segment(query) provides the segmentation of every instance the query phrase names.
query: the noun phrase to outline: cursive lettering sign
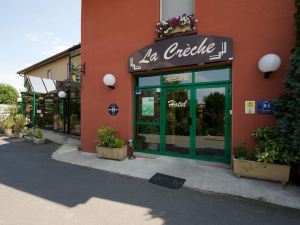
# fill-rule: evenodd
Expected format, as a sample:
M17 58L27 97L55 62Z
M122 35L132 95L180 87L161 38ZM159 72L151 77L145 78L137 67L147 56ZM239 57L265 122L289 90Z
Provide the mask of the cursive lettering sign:
M186 107L188 102L187 100L183 102L179 101L180 102L176 102L175 100L169 100L168 102L168 106L171 108L184 108Z
M129 72L148 70L158 69L171 67L182 66L215 62L221 61L232 60L232 39L228 38L213 36L208 36L188 35L159 41L140 50L129 57Z
M164 79L164 83L169 83L178 82L189 81L189 77L183 76L173 76L171 77L167 77Z

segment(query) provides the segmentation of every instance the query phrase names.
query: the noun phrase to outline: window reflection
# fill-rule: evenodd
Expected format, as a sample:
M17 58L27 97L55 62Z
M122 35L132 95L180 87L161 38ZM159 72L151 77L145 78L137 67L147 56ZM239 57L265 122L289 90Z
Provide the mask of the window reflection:
M136 148L140 150L144 149L153 150L159 151L160 147L160 128L159 126L147 125L139 125L138 124L137 129Z
M207 82L220 81L229 80L230 78L230 71L227 67L226 69L212 70L205 71L201 71L195 72L195 82Z
M196 95L197 103L196 131L196 155L199 155L213 157L220 157L224 156L225 150L225 145L224 138L225 132L224 127L225 105L225 88L210 88L208 89L197 89Z

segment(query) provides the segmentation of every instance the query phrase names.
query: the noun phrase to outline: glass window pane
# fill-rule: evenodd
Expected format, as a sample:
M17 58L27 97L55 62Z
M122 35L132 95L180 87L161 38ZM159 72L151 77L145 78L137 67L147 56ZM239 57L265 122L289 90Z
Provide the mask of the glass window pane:
M43 83L41 77L38 77L28 76L28 80L29 79L32 86L33 91L36 93L47 93L47 92Z
M179 73L181 74L176 74L164 75L163 79L163 83L166 84L182 84L191 83L192 81L192 73Z
M221 158L225 156L225 132L224 127L225 119L225 88L211 88L197 89L196 96L197 103L196 126L196 155L214 158Z
M159 151L160 147L160 128L159 126L147 125L138 125L137 128L136 148L137 150L141 150L145 149Z
M162 12L161 19L163 20L178 16L180 16L184 14L190 15L194 15L194 0L161 0L161 14Z
M56 91L56 87L54 81L55 80L48 79L44 79L43 77L43 81L45 85L48 92L51 92Z
M205 71L201 71L195 72L195 82L208 82L219 81L230 80L230 72L229 68L225 68L227 69L211 70Z
M142 89L140 93L140 94L137 95L137 119L138 121L149 122L159 122L160 120L160 88L152 88L150 89Z
M150 77L138 77L138 85L136 85L140 87L147 86L159 86L160 84L160 76L152 76Z
M166 116L165 114L166 122L166 151L175 153L184 154L189 154L190 146L190 125L191 121L190 114L190 89L180 89L178 90L171 90L167 92L166 107Z

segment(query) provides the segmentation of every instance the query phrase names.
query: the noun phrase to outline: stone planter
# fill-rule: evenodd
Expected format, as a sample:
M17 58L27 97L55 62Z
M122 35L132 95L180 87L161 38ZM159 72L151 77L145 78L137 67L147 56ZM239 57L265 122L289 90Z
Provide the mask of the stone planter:
M39 139L35 138L33 138L33 143L36 144L40 145L41 144L45 144L46 139L44 138Z
M5 135L10 136L12 136L12 129L4 129L4 131Z
M240 176L256 178L261 179L275 181L283 183L281 184L285 184L289 181L290 167L291 166L277 164L267 163L252 161L247 160L233 159L233 169L236 176L240 177Z
M26 142L32 142L33 141L33 137L31 136L32 137L24 136Z
M18 139L22 139L24 136L25 135L21 132L15 132L14 135L14 137Z
M97 154L100 158L112 159L117 160L122 160L126 158L127 156L127 146L125 146L122 148L114 148L102 147L96 146Z

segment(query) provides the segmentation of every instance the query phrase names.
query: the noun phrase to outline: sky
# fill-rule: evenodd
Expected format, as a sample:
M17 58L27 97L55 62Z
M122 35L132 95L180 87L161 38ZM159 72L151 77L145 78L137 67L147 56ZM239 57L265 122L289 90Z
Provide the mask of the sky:
M5 83L13 85L19 91L23 86L23 78L16 74L19 71L46 58L62 51L80 42L80 26L81 4L81 0L0 0L0 83Z

